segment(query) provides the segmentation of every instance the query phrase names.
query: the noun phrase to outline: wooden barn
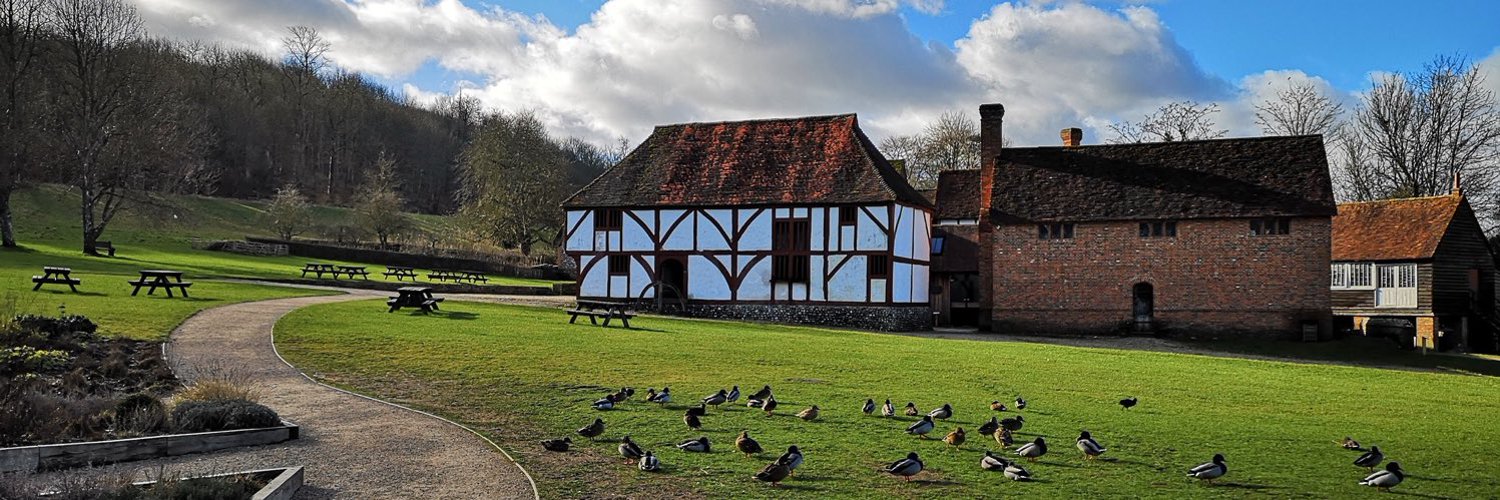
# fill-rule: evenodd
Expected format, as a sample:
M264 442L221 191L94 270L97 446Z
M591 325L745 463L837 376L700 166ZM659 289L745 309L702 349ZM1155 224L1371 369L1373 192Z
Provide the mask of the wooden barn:
M1368 334L1397 335L1404 344L1443 349L1461 348L1495 353L1495 263L1481 227L1465 196L1456 188L1450 195L1339 204L1332 226L1331 298L1334 313L1343 325Z
M565 201L567 254L579 265L579 299L637 301L661 298L662 307L680 306L688 315L895 330L927 329L931 323L928 292L931 204L888 163L858 126L855 114L830 116L660 126L623 160Z

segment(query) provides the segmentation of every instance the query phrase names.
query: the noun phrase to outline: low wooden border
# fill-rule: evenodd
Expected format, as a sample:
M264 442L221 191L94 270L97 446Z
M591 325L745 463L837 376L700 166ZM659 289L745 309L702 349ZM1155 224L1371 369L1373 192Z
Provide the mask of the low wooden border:
M301 465L285 468L262 469L192 477L181 479L187 481L201 479L266 474L276 474L265 486L253 493L252 500L290 500L304 483L304 469ZM159 481L142 481L131 483L136 486L150 486Z
M180 434L88 442L27 446L0 449L0 472L30 472L149 459L220 450L239 447L279 443L299 438L300 430L298 426L283 421L281 426L274 427Z

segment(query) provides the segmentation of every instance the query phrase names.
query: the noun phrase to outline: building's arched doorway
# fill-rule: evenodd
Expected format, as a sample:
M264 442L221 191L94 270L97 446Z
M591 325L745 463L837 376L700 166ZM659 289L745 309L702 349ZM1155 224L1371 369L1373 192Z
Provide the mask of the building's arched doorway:
M1149 330L1154 320L1154 289L1152 284L1143 282L1135 284L1132 291L1133 303L1132 307L1134 320L1137 330Z

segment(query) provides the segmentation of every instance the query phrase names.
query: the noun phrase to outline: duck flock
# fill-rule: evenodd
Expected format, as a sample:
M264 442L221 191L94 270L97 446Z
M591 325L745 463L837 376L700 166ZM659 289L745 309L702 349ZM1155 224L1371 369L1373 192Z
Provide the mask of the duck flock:
M1004 450L1014 447L1009 456L1033 462L1050 452L1044 436L1016 445L1013 437L1026 423L1025 417L1018 414L1002 418L995 415L976 429L981 436L994 439ZM1357 484L1387 491L1404 481L1405 472L1397 462L1387 462L1383 469L1375 470L1387 458L1377 445L1367 450L1350 437L1335 442L1345 449L1364 452L1352 463L1370 473ZM947 403L923 414L913 402L907 402L902 411L903 415L921 418L905 428L905 433L924 440L938 428L939 422L953 418L955 408ZM725 404L736 404L742 396L738 385L704 397L684 412L683 421L690 430L699 431L710 406L716 409ZM798 446L792 445L752 478L775 486L792 476L805 459ZM999 472L1012 481L1030 481L1033 477L1031 471L1014 459L986 450L977 462L983 470ZM652 451L643 449L626 434L616 449L623 459L645 472L661 471L661 458ZM884 472L907 481L923 472L925 465L918 453L911 452L881 468ZM1223 454L1215 454L1211 460L1188 470L1186 476L1211 484L1229 473ZM746 406L772 416L779 405L768 384L746 398ZM1084 429L1074 442L1084 460L1095 460L1109 450ZM591 403L595 410L607 411L627 402L636 394L634 388L625 387ZM862 403L861 412L867 416L894 417L898 411L890 399L879 405L871 398ZM744 430L735 439L735 449L749 457L765 452L764 447ZM706 435L676 443L675 448L684 452L711 453L712 444ZM664 386L661 391L647 389L645 401L664 407L674 401L670 388ZM575 431L592 442L604 433L606 425L601 417ZM1024 411L1029 404L1024 398L1016 396L1011 407L1000 401L991 401L990 410L1001 413ZM956 450L968 440L968 432L958 425L941 439L951 448ZM543 449L566 453L572 444L570 436L541 441ZM807 421L817 420L822 410L815 404L796 413L797 417ZM1140 402L1135 396L1118 401L1122 410L1129 410Z

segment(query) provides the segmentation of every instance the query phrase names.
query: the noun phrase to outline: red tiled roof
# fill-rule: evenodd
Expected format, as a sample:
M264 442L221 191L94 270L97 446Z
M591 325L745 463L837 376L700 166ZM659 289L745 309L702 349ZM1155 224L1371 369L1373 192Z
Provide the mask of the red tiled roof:
M951 170L941 172L933 201L937 207L934 219L978 219L980 210L979 190L980 171L976 169L968 170Z
M1415 260L1432 258L1464 197L1459 195L1438 196L1346 203L1338 205L1338 215L1332 218L1332 261L1347 261Z
M657 127L648 138L622 160L564 202L563 207L718 206L761 204L822 204L900 202L929 208L933 205L897 173L859 128L855 114L829 116L728 122L676 124Z

